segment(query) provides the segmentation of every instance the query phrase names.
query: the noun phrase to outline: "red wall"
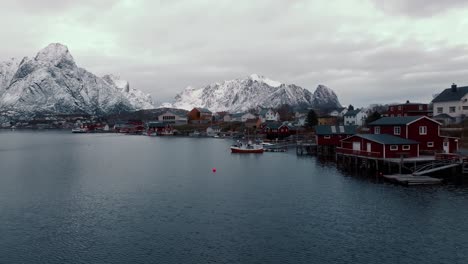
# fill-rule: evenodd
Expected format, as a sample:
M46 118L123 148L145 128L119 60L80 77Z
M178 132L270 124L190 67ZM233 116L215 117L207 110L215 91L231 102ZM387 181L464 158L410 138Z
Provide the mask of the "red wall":
M427 119L421 119L409 125L408 130L408 139L414 140L420 142L420 151L425 152L442 152L443 148L442 144L443 140L439 135L439 124L436 123ZM427 126L427 135L419 135L419 126ZM434 142L434 147L427 147L427 142Z
M353 137L347 140L342 141L342 147L348 149L352 149L352 142L361 142L361 151L367 151L367 143L371 143L371 152L379 152L378 157L382 158L384 157L383 152L384 145L374 142L358 137ZM399 158L403 153L407 157L418 157L418 148L416 144L412 144L414 145L410 145L410 150L403 151L403 145L397 145L399 149L394 151L390 150L390 145L385 145L385 158Z
M401 105L396 105L390 106L388 108L387 115L391 117L393 116L396 117L399 115L402 116L415 116L424 115L428 113L423 113L425 112L429 112L427 104L400 104ZM422 110L418 109L420 105L422 105ZM398 110L398 106L399 107L401 106L401 110ZM418 111L424 111L422 113ZM392 108L393 106L393 110L391 110Z

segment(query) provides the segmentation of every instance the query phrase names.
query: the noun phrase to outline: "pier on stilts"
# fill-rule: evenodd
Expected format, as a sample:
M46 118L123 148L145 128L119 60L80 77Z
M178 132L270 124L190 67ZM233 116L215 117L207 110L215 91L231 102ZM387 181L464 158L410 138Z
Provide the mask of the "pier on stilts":
M296 154L299 155L313 155L317 153L317 145L315 141L316 140L311 140L307 141L298 141L296 144Z
M442 172L450 171L450 175L460 175L462 180L468 173L468 159L454 158L455 156L448 158L446 154L437 154L433 156L423 156L411 158L405 158L402 154L401 158L379 158L377 153L357 151L351 151L347 152L341 151L337 151L336 156L337 166L347 170L361 173L366 172L374 172L377 177L381 177L387 180L398 184L410 186L415 185L431 185L443 183L443 179L428 176L429 175Z

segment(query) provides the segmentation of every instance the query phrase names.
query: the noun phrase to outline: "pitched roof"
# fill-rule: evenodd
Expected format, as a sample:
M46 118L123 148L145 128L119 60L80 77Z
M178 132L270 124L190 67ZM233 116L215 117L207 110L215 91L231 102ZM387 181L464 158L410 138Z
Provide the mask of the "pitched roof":
M206 108L202 108L198 107L196 108L199 112L203 113L207 113L211 114L212 112Z
M448 88L446 89L435 98L431 101L434 102L440 102L459 101L464 96L468 93L468 86L463 86L465 87L457 87L456 91L454 91L450 88Z
M264 125L265 123L265 127L272 129L277 129L284 125L283 123L279 122L265 122Z
M418 142L416 141L403 138L387 134L356 134L355 136L359 137L375 142L382 144L389 145L404 145L409 144L407 145L414 144L418 144Z
M421 118L423 116L405 116L401 117L384 117L379 119L375 121L370 123L369 125L405 125L414 121Z
M453 120L456 118L449 116L451 115L449 115L445 113L441 113L443 114L439 114L433 117L433 119L449 119Z
M337 126L319 125L321 126L316 126L315 129L317 135L352 135L356 133L356 126Z
M344 115L345 117L354 116L358 114L358 113L362 111L360 109L356 109L356 110L347 111L345 115Z

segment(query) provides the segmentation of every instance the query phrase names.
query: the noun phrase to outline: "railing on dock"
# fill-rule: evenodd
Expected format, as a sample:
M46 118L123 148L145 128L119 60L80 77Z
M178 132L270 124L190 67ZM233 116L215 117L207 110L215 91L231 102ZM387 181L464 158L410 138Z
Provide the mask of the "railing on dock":
M381 158L381 153L379 152L371 152L363 151L348 149L337 147L336 149L336 153L340 154L344 154L357 156L368 157L377 158Z

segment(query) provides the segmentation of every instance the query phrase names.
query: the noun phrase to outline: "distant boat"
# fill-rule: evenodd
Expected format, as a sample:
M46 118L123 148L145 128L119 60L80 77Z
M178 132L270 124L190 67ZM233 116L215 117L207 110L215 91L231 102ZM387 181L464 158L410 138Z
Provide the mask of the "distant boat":
M202 134L199 133L201 132L195 131L191 133L189 133L190 138L191 137L198 137Z
M243 143L239 141L237 144L231 146L230 148L232 153L251 153L260 154L264 152L264 149L262 145L258 144L253 144L249 141L248 143Z
M87 133L88 131L88 129L86 128L73 128L72 131L72 133Z

